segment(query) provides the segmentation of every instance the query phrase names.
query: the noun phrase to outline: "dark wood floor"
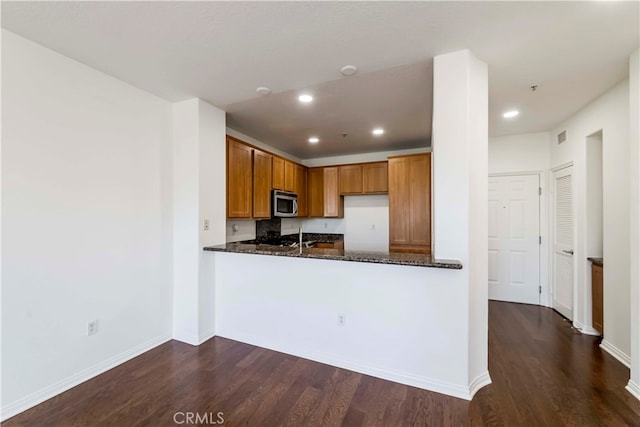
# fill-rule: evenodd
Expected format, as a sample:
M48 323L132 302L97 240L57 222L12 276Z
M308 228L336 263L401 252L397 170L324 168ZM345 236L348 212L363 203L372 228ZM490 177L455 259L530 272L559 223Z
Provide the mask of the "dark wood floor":
M489 364L493 384L482 389L471 402L413 388L221 338L215 338L198 347L172 341L4 422L2 426L105 426L174 425L174 413L197 412L208 420L218 421L217 413L221 412L226 425L269 426L405 426L426 425L557 426L640 425L640 403L624 390L629 376L628 369L598 348L598 338L578 334L569 323L551 309L517 304L490 302ZM176 421L184 423L186 415L178 414Z

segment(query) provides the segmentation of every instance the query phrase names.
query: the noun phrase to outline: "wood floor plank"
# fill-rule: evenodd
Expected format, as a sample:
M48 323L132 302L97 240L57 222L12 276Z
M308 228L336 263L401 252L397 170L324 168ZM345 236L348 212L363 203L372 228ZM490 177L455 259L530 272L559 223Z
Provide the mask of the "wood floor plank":
M195 347L173 340L2 423L2 427L29 426L173 426L175 412L223 413L226 426L341 426L385 427L422 425L437 426L640 426L640 404L624 389L629 377L629 370L600 348L598 338L579 334L566 319L548 308L519 304L489 302L489 368L492 384L480 390L471 402L391 382L219 337Z

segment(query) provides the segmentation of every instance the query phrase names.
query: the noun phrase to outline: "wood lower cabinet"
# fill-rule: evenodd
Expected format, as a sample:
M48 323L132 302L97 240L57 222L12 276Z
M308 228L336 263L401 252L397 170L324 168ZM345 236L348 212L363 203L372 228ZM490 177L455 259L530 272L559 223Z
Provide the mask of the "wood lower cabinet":
M363 191L365 194L378 193L388 193L388 162L377 162L375 163L367 163L362 165L363 169Z
M597 330L602 336L604 331L603 322L603 267L592 262L592 322L593 328Z
M306 167L295 164L295 186L293 191L298 195L298 217L304 217L308 216L308 202L307 177L308 173Z
M253 148L238 142L227 137L227 218L252 218L252 160Z
M253 218L271 218L272 165L272 155L254 148L253 155Z
M319 242L314 244L315 249L316 248L323 249L344 249L344 240L337 240L337 241L329 243L325 242Z
M309 217L343 218L344 214L343 206L344 206L343 198L339 193L339 176L338 167L321 167L317 168L310 168L308 171L308 189Z
M272 165L272 189L285 190L285 160L277 156L273 156Z
M357 164L355 165L340 166L338 169L339 173L339 194L363 194L363 168L361 164Z
M430 182L431 170L430 154L393 157L389 159L388 170L389 212L389 251L427 253L431 253L431 186Z

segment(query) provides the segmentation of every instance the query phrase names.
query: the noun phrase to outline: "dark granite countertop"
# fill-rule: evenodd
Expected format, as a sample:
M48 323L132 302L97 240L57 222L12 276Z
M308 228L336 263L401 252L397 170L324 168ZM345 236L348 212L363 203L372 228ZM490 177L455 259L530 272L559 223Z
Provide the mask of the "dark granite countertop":
M602 268L603 264L603 258L592 257L588 257L590 258L586 258L590 261L595 265L601 266Z
M261 244L250 244L240 242L236 243L230 243L214 246L203 247L204 251L211 251L254 254L303 258L323 259L358 262L413 266L452 269L462 269L462 265L459 261L449 260L436 260L430 255L422 254L351 251L347 251L338 249L303 248L301 253L299 248L293 248L285 246L277 246Z

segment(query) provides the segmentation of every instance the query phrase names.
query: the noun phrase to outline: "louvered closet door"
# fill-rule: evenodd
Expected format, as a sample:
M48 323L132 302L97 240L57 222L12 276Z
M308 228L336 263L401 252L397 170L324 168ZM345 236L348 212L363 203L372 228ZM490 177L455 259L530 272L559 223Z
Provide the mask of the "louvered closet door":
M553 198L554 202L553 247L553 307L564 316L573 320L574 282L574 219L573 196L573 182L572 167L568 167L554 173Z

